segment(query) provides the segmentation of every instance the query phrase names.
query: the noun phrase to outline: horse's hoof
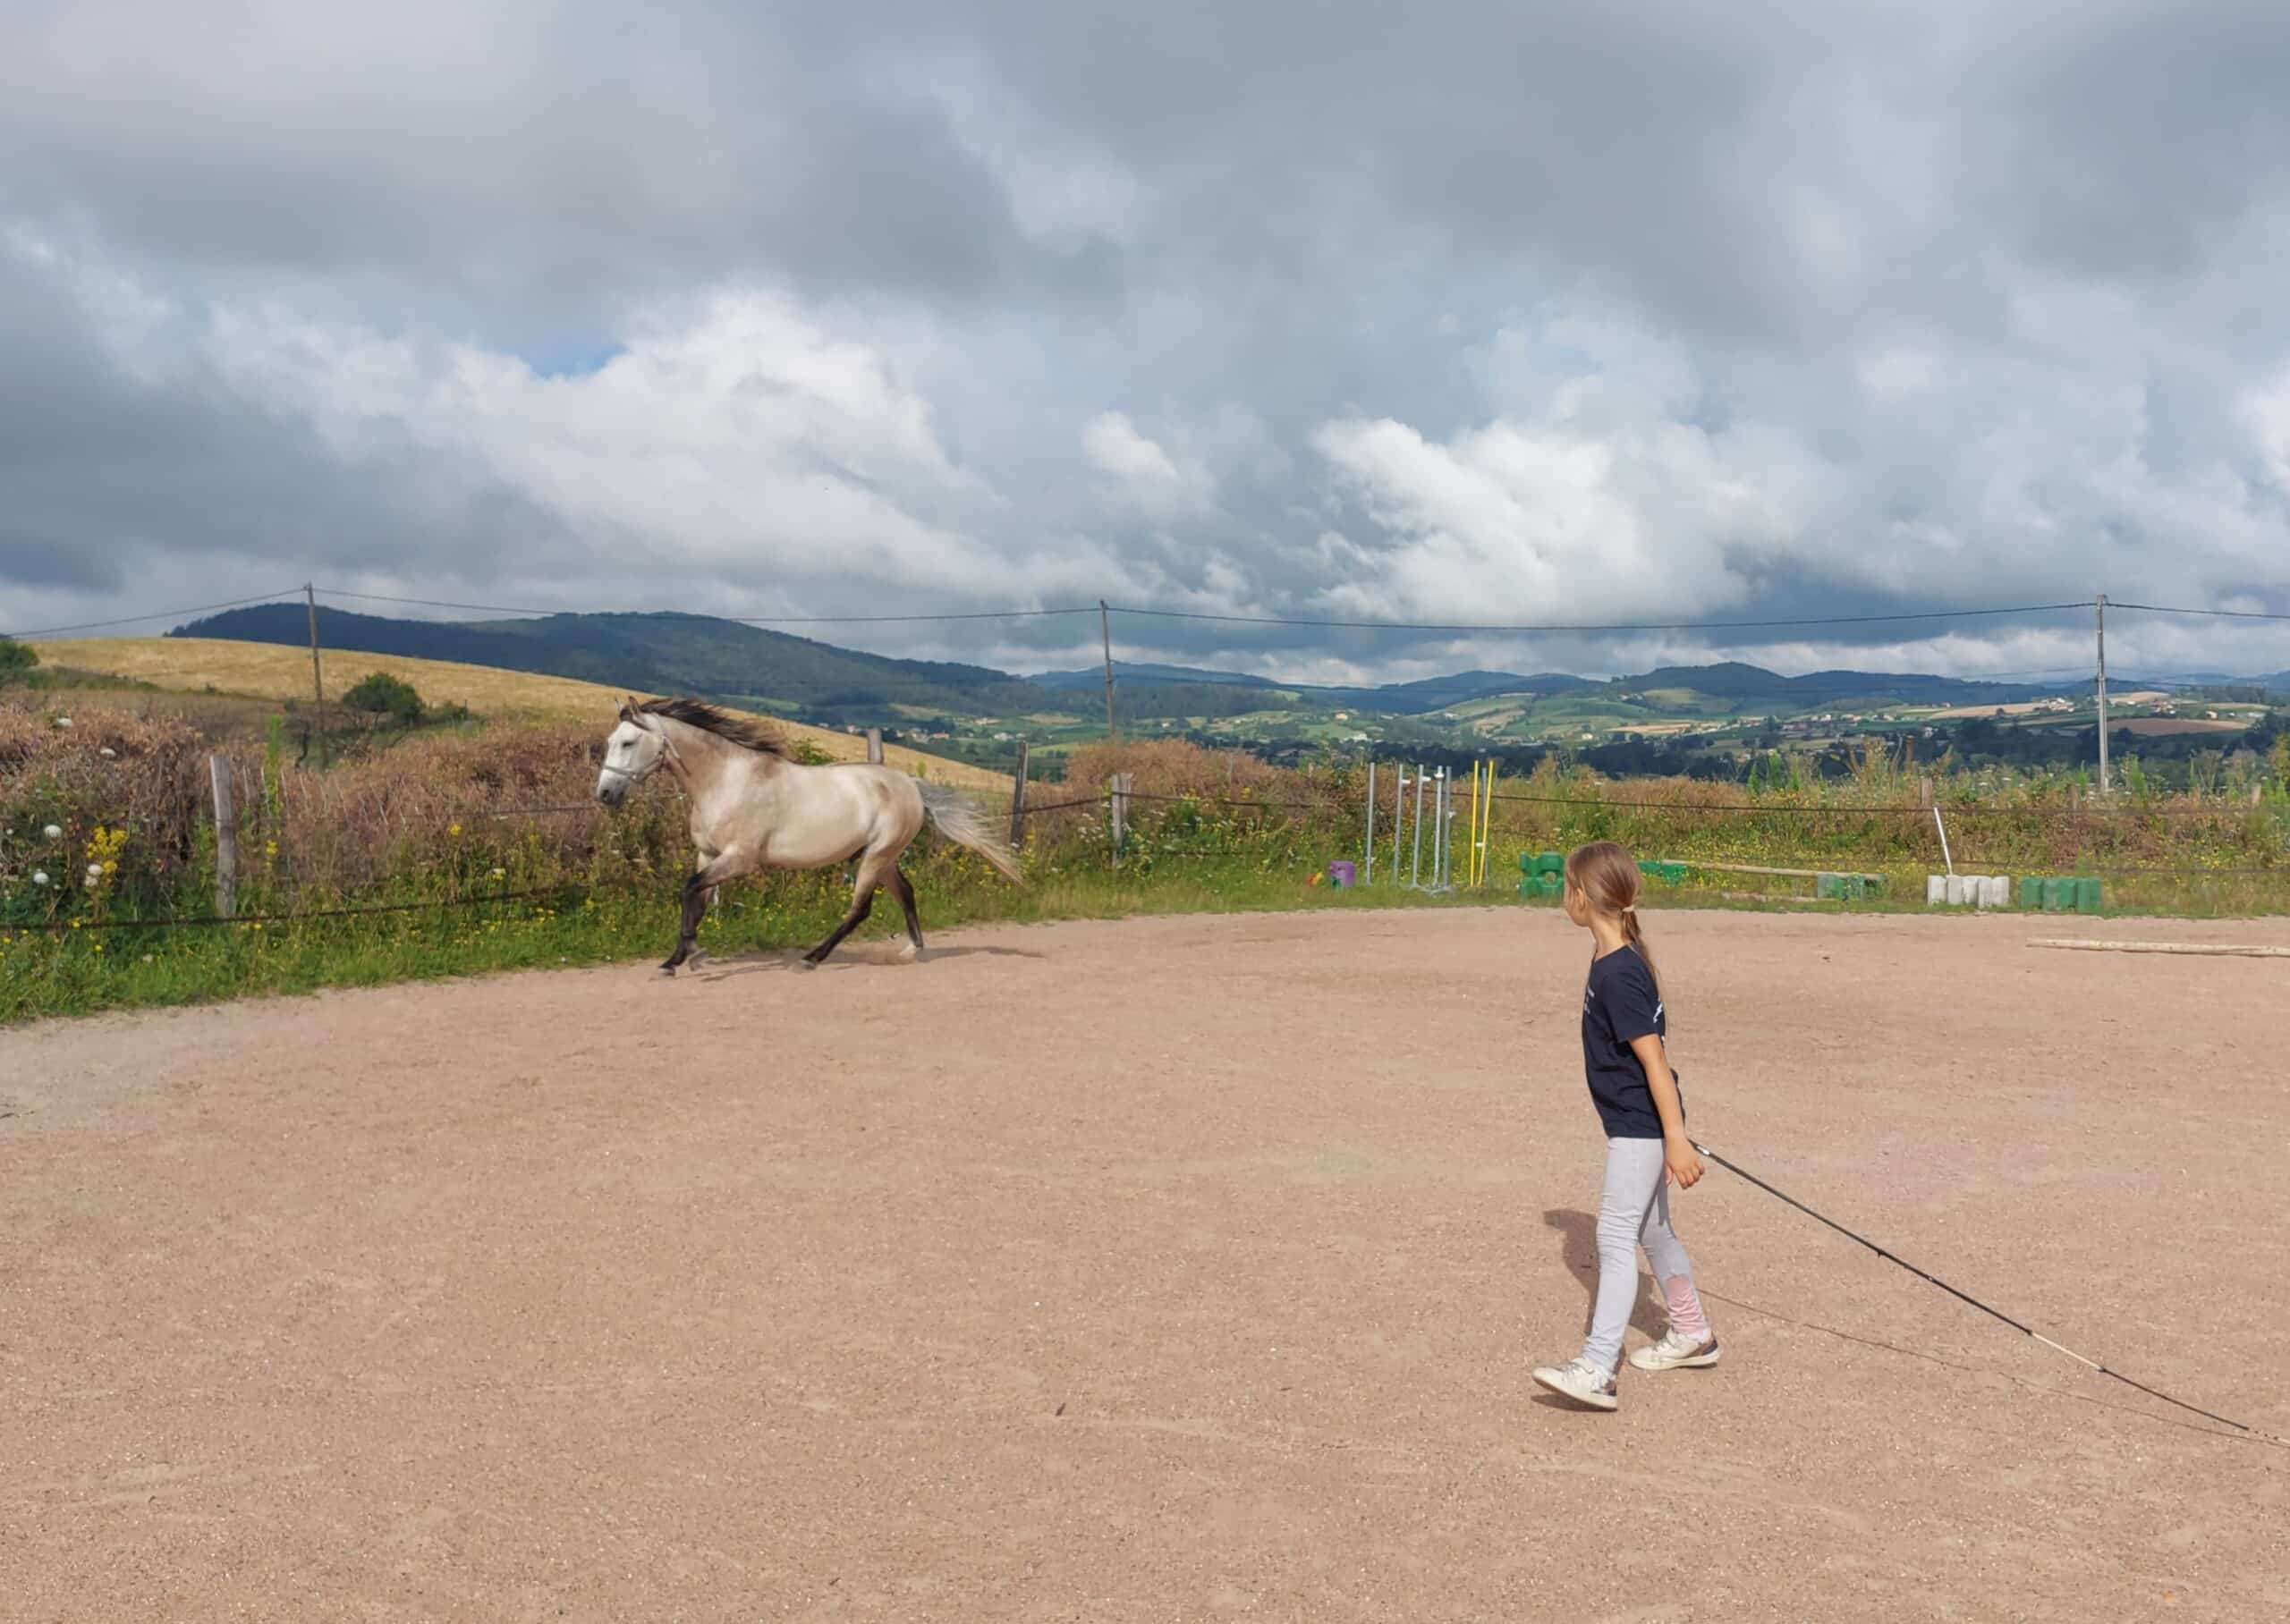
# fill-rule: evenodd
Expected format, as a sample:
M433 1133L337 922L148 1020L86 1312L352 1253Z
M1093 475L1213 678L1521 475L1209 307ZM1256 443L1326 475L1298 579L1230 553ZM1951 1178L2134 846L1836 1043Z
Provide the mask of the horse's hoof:
M900 950L897 955L898 960L903 963L915 963L922 958L922 948L913 943L910 943Z
M705 950L695 952L686 961L686 967L696 971L710 961L710 956Z

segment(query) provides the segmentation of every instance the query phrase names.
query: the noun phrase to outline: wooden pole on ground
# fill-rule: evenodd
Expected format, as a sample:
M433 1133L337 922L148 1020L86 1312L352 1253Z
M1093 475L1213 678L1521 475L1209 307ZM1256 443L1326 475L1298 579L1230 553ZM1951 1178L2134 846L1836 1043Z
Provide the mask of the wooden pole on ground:
M882 731L878 727L870 727L866 731L867 759L869 764L881 765L885 760Z
M1674 863L1679 866L1716 872L1748 874L1777 877L1817 878L1823 873L1835 872L1845 878L1856 878L1881 884L1886 876L1876 874L1854 874L1848 871L1825 871L1790 867L1769 867L1686 859L1655 859L1667 863Z
M227 918L234 915L235 895L236 822L233 796L232 768L228 757L219 753L210 755L209 761L216 841L216 905L217 916Z
M2195 956L2235 956L2266 958L2290 958L2290 947L2252 944L2211 944L2101 940L2068 938L2065 939L2032 939L2026 944L2037 948L2074 951L2191 955Z
M1107 737L1109 741L1117 737L1115 704L1115 674L1110 644L1109 609L1105 600L1100 600L1101 627L1104 648L1106 700L1107 722Z
M320 751L322 765L327 762L328 749L324 732L324 715L325 698L314 585L306 584L306 599L308 609L309 638L313 666L315 711L313 724L320 729Z
M1126 773L1111 775L1111 820L1113 847L1116 859L1125 843L1128 828L1129 799L1131 790L1132 775Z

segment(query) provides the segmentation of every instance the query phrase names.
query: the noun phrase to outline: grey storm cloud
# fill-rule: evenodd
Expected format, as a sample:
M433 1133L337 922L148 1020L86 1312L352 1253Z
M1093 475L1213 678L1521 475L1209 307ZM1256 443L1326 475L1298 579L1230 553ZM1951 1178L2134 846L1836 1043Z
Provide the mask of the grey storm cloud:
M1768 619L2116 596L2290 609L2290 318L2277 272L2290 249L2290 13L2277 5L2093 3L1538 6L580 6L490 4L199 8L31 0L0 13L0 623L104 619L312 577L360 590L565 607L890 613L1115 601L1227 613L1483 623ZM1128 620L1133 653L1310 674L1415 673L1463 663L1606 670L1718 650L1798 667L1851 659L1976 670L2072 669L2089 644L2076 616L2011 622L1590 638L1418 637ZM1082 656L1091 626L1056 620L846 631L867 647L1034 666ZM2290 640L2256 624L2127 623L2127 653L2184 666L2290 667Z

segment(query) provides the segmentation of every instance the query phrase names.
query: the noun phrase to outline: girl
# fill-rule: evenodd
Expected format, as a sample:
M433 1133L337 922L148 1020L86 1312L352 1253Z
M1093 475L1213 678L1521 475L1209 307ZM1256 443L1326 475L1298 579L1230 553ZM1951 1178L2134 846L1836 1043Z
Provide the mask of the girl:
M1637 1291L1636 1248L1643 1245L1669 1319L1663 1338L1630 1356L1633 1366L1650 1372L1718 1365L1720 1352L1694 1287L1688 1256L1670 1226L1667 1183L1689 1188L1702 1177L1704 1164L1686 1137L1681 1092L1666 1056L1666 1013L1636 913L1641 877L1633 856L1617 843L1601 842L1581 847L1566 859L1563 901L1568 918L1591 933L1596 945L1585 994L1582 1033L1590 1091L1607 1138L1605 1180L1597 1230L1600 1272L1591 1328L1581 1355L1565 1366L1536 1368L1535 1382L1582 1405L1607 1411L1617 1408L1616 1376L1624 1332Z

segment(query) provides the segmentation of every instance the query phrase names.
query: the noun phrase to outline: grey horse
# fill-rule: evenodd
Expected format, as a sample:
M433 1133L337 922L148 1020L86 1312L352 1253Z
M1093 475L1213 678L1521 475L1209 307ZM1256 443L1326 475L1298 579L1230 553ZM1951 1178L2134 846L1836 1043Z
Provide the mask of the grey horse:
M857 859L852 905L835 930L803 957L809 966L821 963L870 913L878 890L887 882L903 906L909 939L902 958L919 958L922 941L913 888L898 862L928 818L948 838L977 852L1015 884L1026 884L1011 850L954 792L887 766L864 764L806 765L794 760L783 736L761 719L735 716L693 698L630 699L608 739L594 795L608 808L622 806L635 784L664 766L678 780L689 800L697 867L684 886L679 941L660 970L668 975L693 958L697 929L720 884L759 870L818 868Z

